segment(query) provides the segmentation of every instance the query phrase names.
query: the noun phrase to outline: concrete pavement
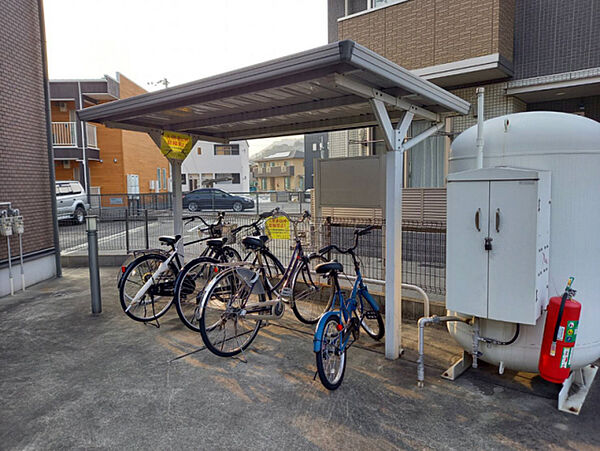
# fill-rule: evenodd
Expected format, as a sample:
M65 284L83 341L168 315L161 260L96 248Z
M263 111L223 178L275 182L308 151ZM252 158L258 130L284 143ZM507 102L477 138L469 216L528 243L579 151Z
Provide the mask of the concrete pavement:
M443 329L428 328L426 387L416 388L416 329L413 324L404 324L406 355L398 361L386 361L381 346L363 337L360 345L349 350L345 381L336 392L327 392L314 377L315 365L310 327L303 327L291 317L263 329L243 359L221 359L203 350L181 358L176 358L202 347L200 336L182 327L174 310L167 313L159 328L134 322L122 313L116 294L115 281L116 269L102 269L103 314L98 317L91 317L87 268L64 270L65 277L40 284L17 296L0 298L0 378L1 390L0 449L100 448L117 449L159 448L232 449L509 449L599 449L600 388L595 384L579 417L556 411L557 387L529 374L507 372L499 377L491 366L469 371L454 383L440 379L437 375L461 353Z

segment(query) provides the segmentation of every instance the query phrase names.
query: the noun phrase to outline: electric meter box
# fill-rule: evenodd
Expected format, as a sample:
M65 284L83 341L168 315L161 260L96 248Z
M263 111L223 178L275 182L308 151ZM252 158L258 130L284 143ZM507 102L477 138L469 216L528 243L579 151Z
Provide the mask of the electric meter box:
M494 167L458 172L448 176L447 191L447 290L446 305L449 310L486 319L534 325L548 301L549 252L551 191L549 171L504 167Z
M24 232L24 223L23 216L13 216L12 219L12 225L13 233L16 234L23 234Z
M11 236L12 234L12 217L3 216L1 217L0 218L0 235L3 236Z

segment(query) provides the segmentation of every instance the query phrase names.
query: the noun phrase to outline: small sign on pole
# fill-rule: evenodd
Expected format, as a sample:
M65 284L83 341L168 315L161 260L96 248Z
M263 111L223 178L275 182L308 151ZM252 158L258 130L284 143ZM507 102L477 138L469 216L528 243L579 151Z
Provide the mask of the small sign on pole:
M193 141L190 135L175 132L166 131L162 132L160 148L162 154L169 159L184 160L190 152L193 146Z

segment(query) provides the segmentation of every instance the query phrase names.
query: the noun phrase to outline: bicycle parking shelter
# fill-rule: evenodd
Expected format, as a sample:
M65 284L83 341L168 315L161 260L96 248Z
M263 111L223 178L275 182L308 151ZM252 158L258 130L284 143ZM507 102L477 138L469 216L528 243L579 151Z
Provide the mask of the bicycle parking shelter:
M451 114L468 114L471 104L427 81L353 41L340 41L289 56L173 87L79 110L78 115L82 121L97 122L109 127L148 133L160 148L165 132L189 135L192 146L198 139L225 144L231 141L351 129L378 125L383 132L386 146L386 199L385 208L386 230L385 314L386 318L385 353L388 359L398 359L401 349L402 203L403 171L403 153L444 128L444 116ZM182 215L181 159L168 158L172 162L174 234L183 234ZM414 117L431 122L430 127L418 135L406 140L409 127Z

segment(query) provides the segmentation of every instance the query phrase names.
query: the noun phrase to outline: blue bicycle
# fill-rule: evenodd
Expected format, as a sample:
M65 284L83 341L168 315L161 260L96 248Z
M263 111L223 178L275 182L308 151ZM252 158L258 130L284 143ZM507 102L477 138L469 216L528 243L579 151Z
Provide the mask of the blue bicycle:
M379 305L368 292L361 275L359 261L354 251L358 245L359 237L367 234L376 227L370 226L355 232L355 243L351 248L343 250L333 244L318 251L321 255L334 250L342 254L349 254L352 258L356 274L356 279L349 298L345 299L338 280L338 274L343 271L343 265L335 260L320 264L315 267L315 272L331 279L335 290L334 295L332 309L321 316L317 326L313 341L314 349L319 377L323 385L330 390L336 390L341 384L344 376L346 364L346 351L359 337L361 326L373 339L380 340L384 334L384 324ZM338 304L340 309L335 309Z

